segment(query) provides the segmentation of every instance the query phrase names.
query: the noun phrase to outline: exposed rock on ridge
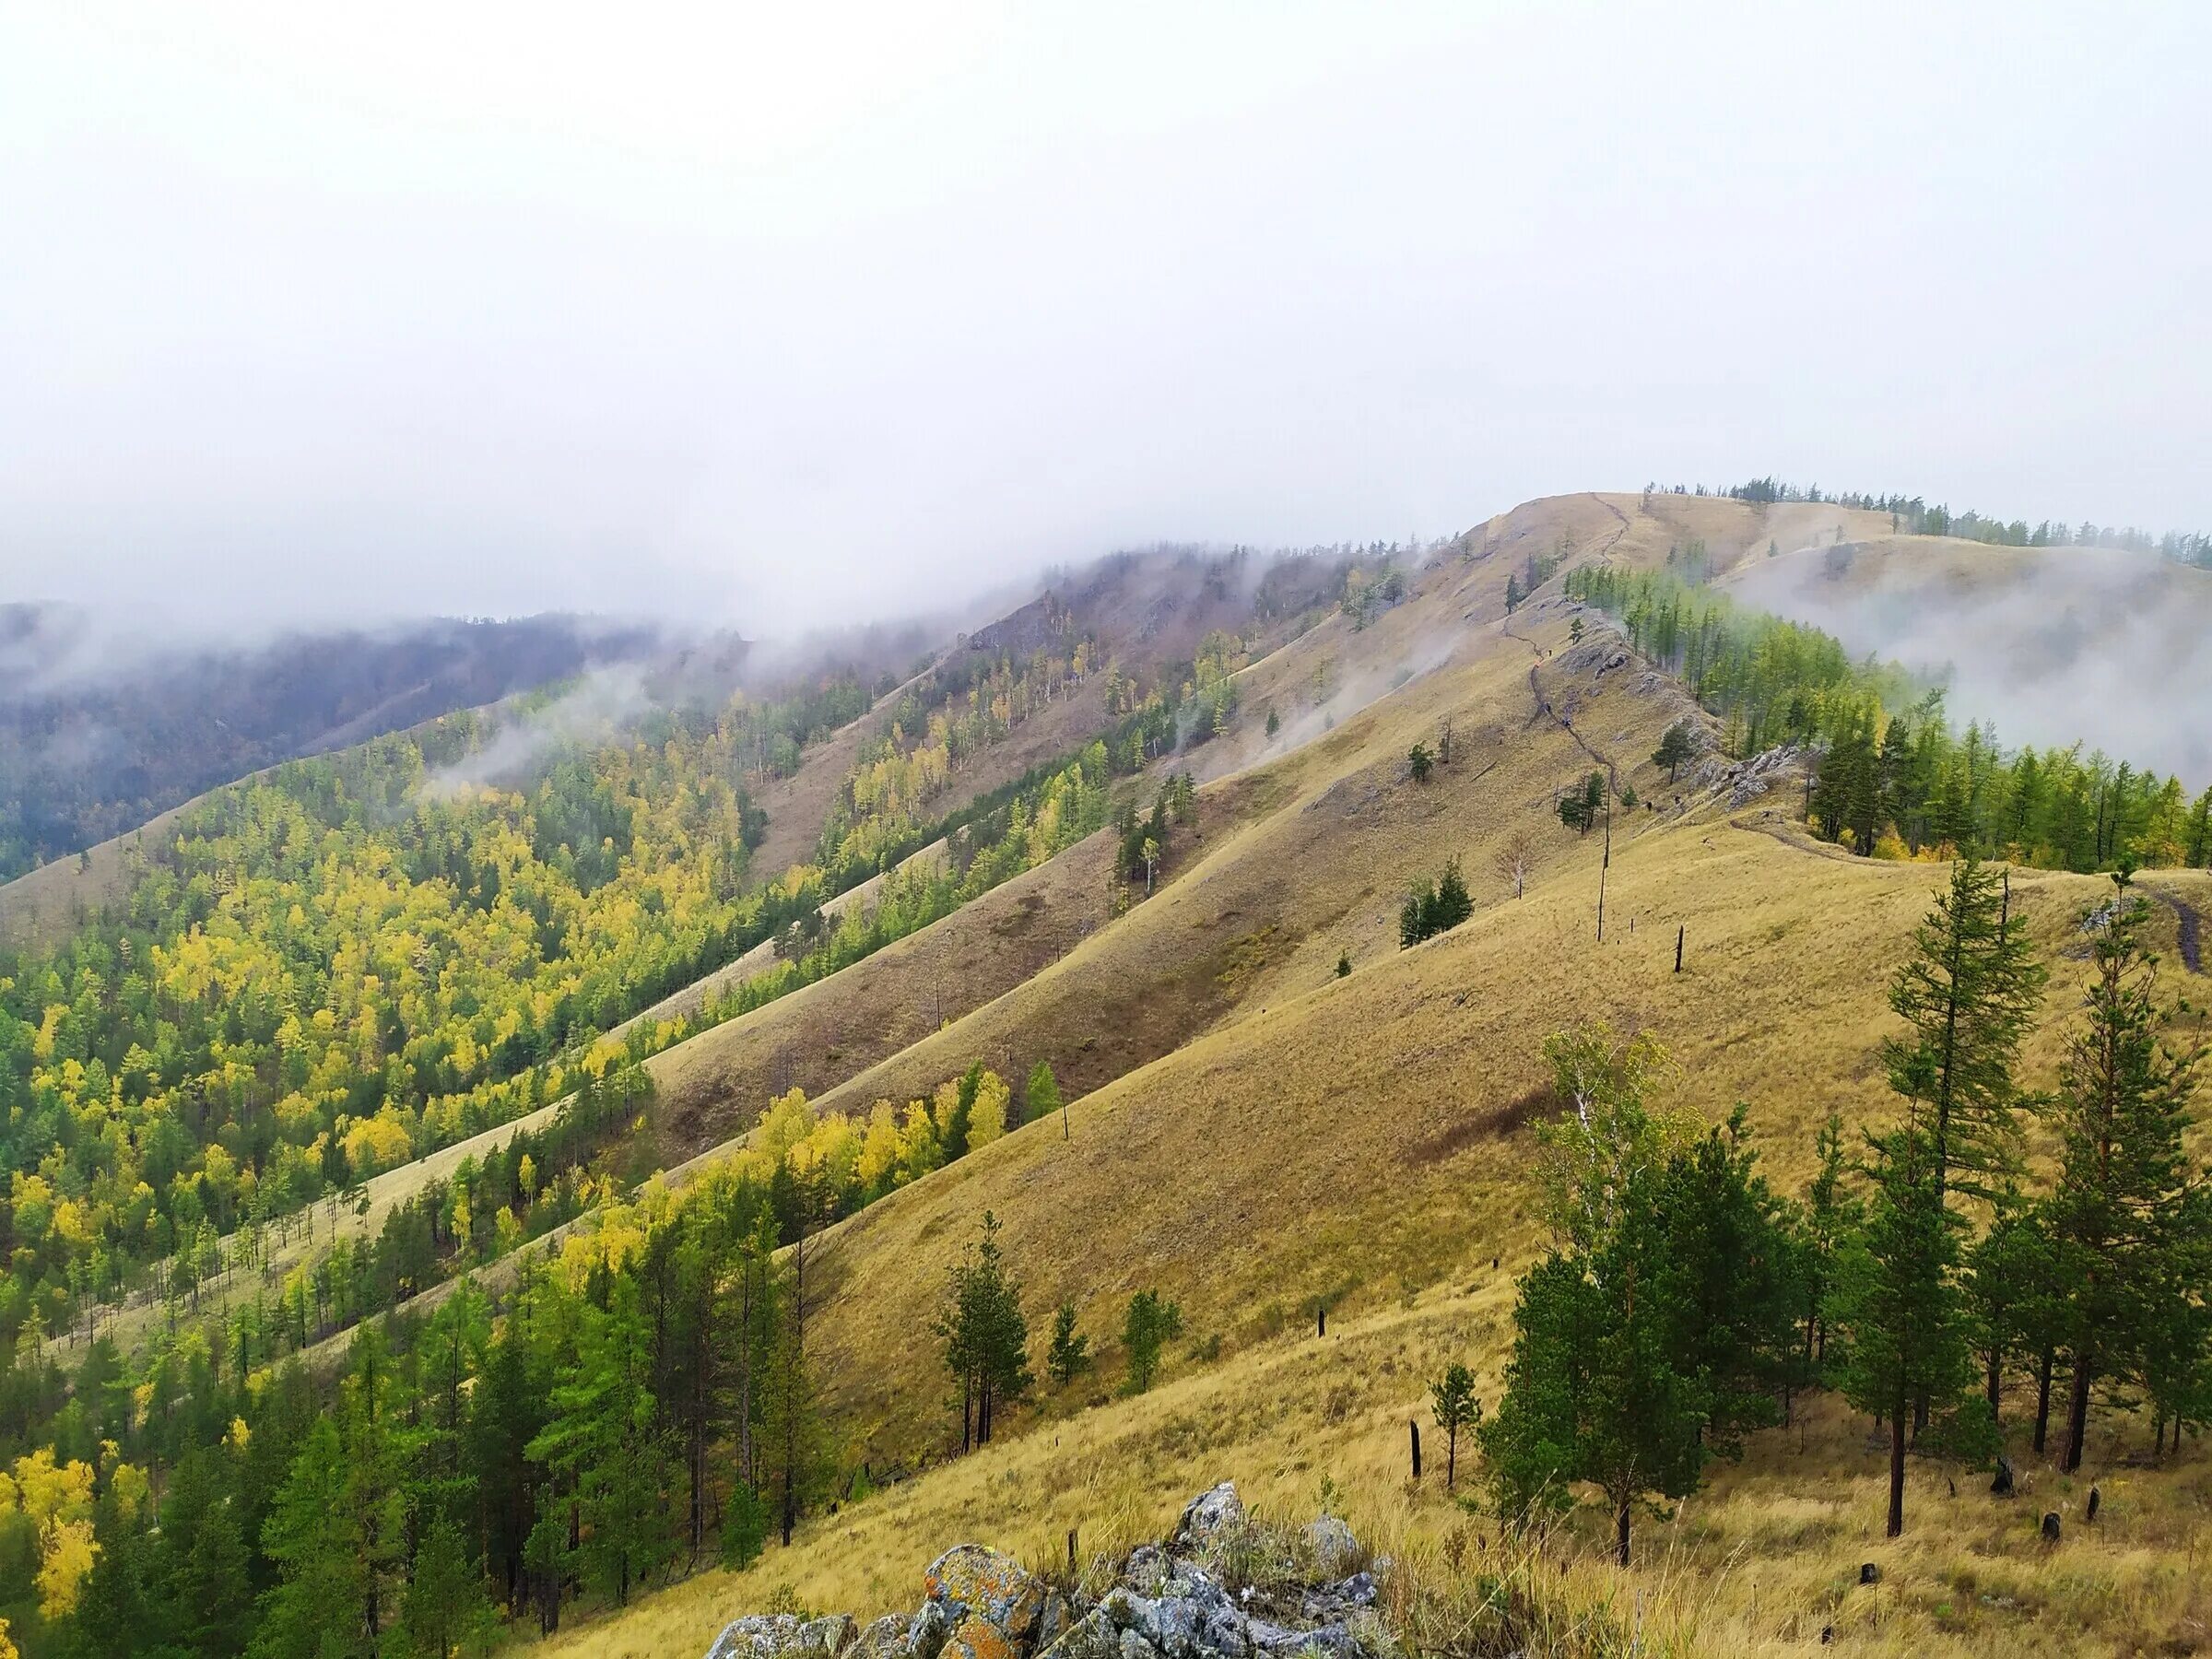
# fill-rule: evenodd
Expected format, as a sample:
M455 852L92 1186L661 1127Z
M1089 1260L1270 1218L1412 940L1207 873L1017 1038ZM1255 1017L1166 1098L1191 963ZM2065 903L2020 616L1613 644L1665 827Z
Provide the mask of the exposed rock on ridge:
M1363 1550L1344 1522L1324 1514L1300 1532L1286 1532L1259 1524L1247 1513L1232 1484L1224 1482L1191 1500L1165 1545L1143 1545L1129 1554L1102 1594L1054 1587L1001 1552L971 1542L956 1546L933 1561L924 1577L924 1600L912 1616L888 1615L862 1629L847 1614L806 1620L789 1614L745 1616L724 1628L706 1659L1260 1659L1264 1656L1317 1653L1335 1659L1373 1659L1390 1646L1373 1608L1379 1589Z

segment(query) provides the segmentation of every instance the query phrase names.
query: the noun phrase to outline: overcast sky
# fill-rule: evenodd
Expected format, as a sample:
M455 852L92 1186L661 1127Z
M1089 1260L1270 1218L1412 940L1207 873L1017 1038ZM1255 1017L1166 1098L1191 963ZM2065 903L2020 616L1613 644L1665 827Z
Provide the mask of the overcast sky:
M1018 5L175 6L0 0L0 598L143 599L184 618L657 608L760 629L888 613L1055 561L1159 538L1288 543L1448 533L1539 493L1776 473L1836 488L1900 488L2002 513L2212 528L2212 178L2204 94L2212 6L1789 6Z

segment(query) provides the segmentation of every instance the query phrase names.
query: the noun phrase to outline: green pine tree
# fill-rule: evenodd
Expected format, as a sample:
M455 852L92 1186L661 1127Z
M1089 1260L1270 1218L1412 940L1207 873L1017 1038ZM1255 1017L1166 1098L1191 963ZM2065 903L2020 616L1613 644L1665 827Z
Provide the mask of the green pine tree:
M1132 1394L1146 1393L1158 1371L1165 1343L1181 1335L1183 1326L1180 1305L1147 1288L1133 1294L1124 1318L1124 1345L1129 1365L1125 1391Z
M1073 1300L1064 1300L1057 1306L1046 1358L1046 1371L1056 1387L1065 1391L1077 1377L1090 1368L1092 1361L1088 1350L1088 1338L1077 1330L1077 1311Z
M1473 1375L1465 1364L1454 1362L1430 1386L1430 1401L1436 1424L1447 1436L1447 1490L1455 1488L1457 1441L1462 1431L1479 1427L1483 1411L1482 1402L1475 1395Z
M1478 1432L1500 1512L1516 1520L1569 1504L1578 1482L1597 1485L1613 1512L1616 1559L1630 1562L1632 1507L1648 1491L1678 1498L1693 1488L1703 1463L1710 1396L1680 1343L1696 1295L1668 1224L1669 1167L1681 1147L1677 1125L1651 1108L1648 1096L1666 1064L1664 1053L1648 1037L1622 1045L1602 1026L1559 1033L1545 1045L1559 1093L1571 1109L1544 1130L1543 1208L1555 1238L1550 1251L1519 1283L1514 1345L1499 1408Z
M551 1418L529 1446L529 1455L562 1477L573 1492L580 1540L576 1550L584 1578L618 1605L626 1605L632 1587L665 1562L673 1551L665 1502L669 1457L657 1418L649 1362L648 1331L634 1275L613 1275L604 1312L586 1300L581 1310L573 1355L561 1368L550 1397Z
M276 1571L276 1581L260 1597L261 1618L248 1651L253 1659L333 1659L367 1652L369 1644L362 1617L368 1571L337 1520L345 1514L348 1482L346 1450L335 1421L324 1417L310 1430L274 1502L262 1535L262 1552Z
M194 1447L179 1461L160 1509L159 1571L171 1619L164 1637L193 1653L217 1659L242 1652L252 1622L253 1597L250 1576L253 1555L241 1531L226 1452Z
M484 1592L482 1578L468 1554L458 1526L441 1515L431 1523L417 1553L402 1606L401 1627L409 1652L425 1659L456 1659L462 1654L487 1653L497 1629L497 1617Z
M1693 757L1696 751L1694 725L1688 719L1669 724L1651 758L1653 764L1666 767L1670 784L1675 781L1680 764Z
M2141 937L2150 907L2122 885L2120 896L2085 920L2092 934L2090 978L2084 997L2084 1023L2069 1041L2052 1115L2060 1138L2059 1171L2050 1207L2062 1296L2063 1341L2072 1375L2063 1468L2075 1471L2082 1462L2092 1392L2144 1381L2171 1304L2190 1298L2206 1258L2202 1230L2191 1225L2190 1193L2196 1171L2183 1148L2202 1047L2177 1052L2160 1035L2168 1013L2157 999L2156 961Z

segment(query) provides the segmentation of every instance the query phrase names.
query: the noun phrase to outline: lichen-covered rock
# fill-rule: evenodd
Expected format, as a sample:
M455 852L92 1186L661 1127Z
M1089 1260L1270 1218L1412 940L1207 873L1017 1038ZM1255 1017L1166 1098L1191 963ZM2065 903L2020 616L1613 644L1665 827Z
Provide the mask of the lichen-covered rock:
M1359 1548L1354 1534L1347 1524L1335 1516L1324 1514L1305 1527L1304 1540L1310 1557L1316 1570L1326 1579L1339 1580L1354 1571L1359 1563Z
M1101 1609L1094 1609L1076 1622L1048 1648L1041 1651L1041 1659L1121 1659L1122 1631Z
M1193 1500L1166 1547L1147 1545L1130 1552L1114 1586L1093 1606L1079 1594L1050 1589L1007 1556L977 1545L960 1545L940 1556L924 1574L925 1599L912 1618L887 1616L859 1632L847 1616L805 1622L784 1614L740 1618L724 1630L708 1659L1378 1659L1394 1646L1372 1610L1386 1561L1361 1571L1359 1542L1342 1522L1324 1515L1297 1539L1250 1520L1232 1485L1224 1483Z
M1173 1553L1187 1555L1199 1554L1218 1537L1246 1524L1246 1512L1232 1482L1224 1482L1194 1499L1183 1512L1168 1547Z
M1011 1638L995 1624L979 1615L971 1614L954 1627L940 1652L940 1659L1021 1659L1026 1644Z
M912 1659L912 1648L910 1637L912 1619L907 1615L890 1614L877 1618L861 1630L845 1659Z
M943 1607L948 1618L947 1639L957 1635L963 1621L972 1617L994 1628L1016 1654L1027 1652L1042 1608L1043 1586L1009 1556L980 1545L962 1544L944 1553L929 1568L924 1580L927 1600ZM996 1655L977 1655L974 1659L996 1659ZM916 1642L916 1659L923 1659Z
M1311 1653L1328 1655L1333 1659L1359 1659L1361 1650L1345 1623L1334 1623L1310 1629L1290 1629L1253 1619L1248 1625L1254 1654L1294 1655Z
M1124 1561L1118 1583L1143 1595L1157 1595L1173 1571L1174 1564L1161 1546L1146 1544L1134 1548Z
M1075 1621L1076 1611L1068 1598L1056 1589L1048 1589L1045 1593L1031 1641L1032 1650L1041 1653L1053 1645L1066 1632Z
M907 1643L911 1659L937 1659L955 1621L943 1602L928 1598L910 1621L907 1633Z
M709 1652L706 1659L839 1659L856 1638L855 1625L849 1614L804 1621L789 1614L747 1616L726 1625Z

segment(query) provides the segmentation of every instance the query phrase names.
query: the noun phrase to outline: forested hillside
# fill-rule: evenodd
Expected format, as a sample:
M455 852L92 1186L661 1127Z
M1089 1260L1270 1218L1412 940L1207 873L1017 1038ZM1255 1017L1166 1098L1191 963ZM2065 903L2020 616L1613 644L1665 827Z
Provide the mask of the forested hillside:
M1602 563L1580 567L1565 578L1564 591L1617 617L1636 650L1681 677L1698 699L1724 720L1724 752L1741 758L1781 744L1817 748L1820 757L1808 809L1822 836L1880 858L1965 853L2088 872L2124 860L2138 866L2200 867L2212 859L2212 784L2191 795L2181 779L2081 747L2006 750L1981 721L1953 733L1940 690L1918 683L1896 665L1851 659L1839 641L1817 629L1745 608L1682 572L1702 568L1703 546L1694 541L1680 550L1679 568L1629 573Z
M1730 1652L1878 1630L1825 1583L1877 1552L1899 1586L1881 1629L1951 1652L1997 1651L2021 1619L1934 1614L1970 1557L2010 1594L2036 1543L1938 1499L2005 1444L2030 1485L2030 1440L2102 1477L2149 1559L2069 1559L2081 1587L2040 1603L2041 1629L2063 1643L2100 1597L2135 1596L2159 1638L2192 1615L2164 1582L2211 1393L2197 1291L2152 1271L2061 1178L2095 1137L2082 1019L2127 1015L2169 1112L2143 1117L2141 1192L2105 1195L2197 1250L2183 1140L2192 1039L2168 1008L2212 884L2183 872L2209 799L2118 766L1954 732L1912 677L1712 593L1706 575L1833 527L1833 503L1654 496L1538 501L1423 553L1381 546L1279 561L1162 549L1051 580L1036 601L929 655L638 714L612 737L563 726L550 695L433 722L223 790L147 838L113 911L0 963L7 1280L0 1289L0 1612L26 1653L458 1653L545 1631L593 1650L690 1654L757 1605L911 1603L874 1565L980 1526L1008 1546L1154 1535L1158 1504L1227 1475L1309 1508L1313 1483L1378 1523L1399 1561L1391 1615L1487 1656L1552 1617L1624 1652L1630 1605ZM1960 1090L1929 1079L1947 926L1994 962ZM2056 1289L2099 1261L2136 1274L2116 1301ZM1497 1605L1454 1570L1500 1538ZM1904 1542L1879 1542L1893 1465L1911 1501ZM1868 1450L1861 1409L1929 1430ZM1589 1577L1632 1531L1641 1577ZM1432 1434L1429 1471L1407 1482L1408 1417ZM1941 1346L1897 1359L1924 1313ZM1768 1601L1729 1574L1756 1551ZM2181 1461L2120 1481L2123 1455ZM1937 862L1985 851L2016 874ZM773 1058L803 1043L806 1090Z
M658 629L555 615L506 621L443 620L370 630L300 633L253 647L179 647L155 629L135 632L65 608L0 606L0 882L133 829L193 795L285 759L322 752L578 675L589 666L641 660L661 647Z

